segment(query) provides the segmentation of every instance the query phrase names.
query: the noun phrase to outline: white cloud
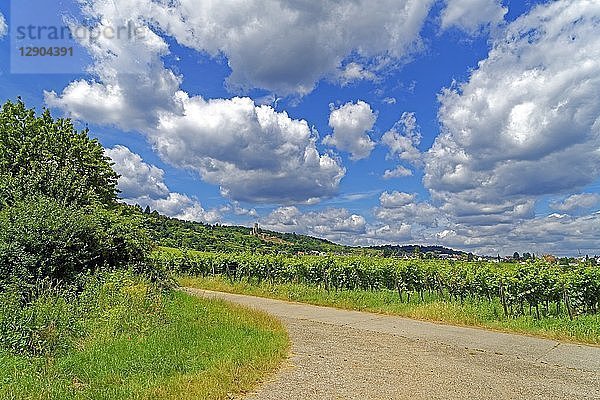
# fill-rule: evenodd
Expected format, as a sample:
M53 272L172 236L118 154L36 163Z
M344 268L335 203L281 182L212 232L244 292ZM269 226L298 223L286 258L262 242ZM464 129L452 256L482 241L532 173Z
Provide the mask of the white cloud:
M440 96L441 107L439 113L442 132L426 155L424 182L436 200L446 203L445 209L456 214L468 212L470 218L487 218L490 224L502 219L516 223L533 217L533 206L537 196L575 190L596 180L600 174L600 100L596 95L600 90L600 39L597 32L600 27L600 4L581 0L568 2L554 2L538 6L506 27L504 35L495 40L487 59L481 61L467 83L444 90Z
M146 195L152 197L160 197L165 196L170 192L164 182L164 171L158 167L145 163L139 155L131 152L126 146L118 145L114 147L105 149L105 154L112 159L115 165L113 167L120 176L118 184L123 197L128 198L136 198Z
M320 79L337 74L343 62L352 55L365 59L379 56L399 60L420 47L419 33L432 4L433 0L361 0L346 2L327 0L316 2L272 0L255 0L242 2L231 0L208 3L199 8L194 0L181 0L175 7L158 9L153 12L154 18L164 30L185 46L217 56L225 55L233 73L228 79L229 87L246 89L254 87L266 89L282 95L309 93ZM367 77L364 72L359 77Z
M441 224L437 221L442 219L443 217L439 209L426 202L415 202L399 206L391 207L386 207L384 206L375 208L374 213L376 219L383 223L389 224L394 223L418 224L424 227L434 227Z
M508 242L513 243L513 247L520 246L523 251L533 251L538 254L542 252L554 254L572 254L576 250L588 255L600 254L600 249L598 245L598 228L600 224L600 211L590 214L576 217L567 215L553 214L527 221L514 229L508 236Z
M381 142L389 148L388 158L393 158L397 157L402 161L407 162L419 168L422 164L422 154L418 147L421 141L421 136L420 129L417 123L415 114L410 112L404 112L401 117L390 130L384 133ZM383 177L387 179L413 175L411 171L402 165L398 165L394 170L386 170Z
M98 79L90 81L81 80L70 83L61 94L45 92L47 106L59 108L73 118L97 124L115 125L121 129L143 132L164 161L173 165L197 171L205 181L220 185L222 193L233 200L273 203L313 203L335 194L345 171L338 159L326 154L320 154L316 148L316 136L304 120L291 119L285 112L277 112L269 106L258 106L249 98L218 99L206 100L199 96L191 96L179 89L182 79L164 66L161 57L169 52L166 41L146 26L148 19L165 17L157 3L148 4L144 10L139 3L120 2L119 7L99 1L91 2L86 11L93 17L102 17L97 28L126 25L132 20L143 29L144 35L139 39L101 40L84 44L96 61L90 72ZM141 12L149 13L143 18Z
M0 39L1 39L7 34L8 30L8 27L4 16L0 11Z
M312 235L332 240L341 240L341 238L356 237L359 235L366 233L366 220L363 216L351 213L347 210L342 208L329 208L318 211L312 211L303 213L296 207L291 206L277 208L260 222L265 228L285 232L293 232Z
M434 0L363 0L349 1L325 0L318 2L273 0L225 0L217 2L204 2L199 7L196 0L163 1L141 0L120 0L118 4L104 0L90 0L84 11L106 19L118 16L150 24L182 45L217 58L225 57L232 71L228 79L228 86L236 90L260 88L282 95L304 95L312 91L319 80L338 75L345 65L350 65L349 78L356 79L356 65L363 65L373 59L379 60L372 69L381 68L380 64L400 62L421 47L420 31ZM359 78L370 78L376 71L365 70L359 73Z
M145 163L139 155L132 152L125 146L118 145L110 149L105 149L105 153L114 163L113 168L120 176L118 185L123 201L129 204L137 204L143 207L149 206L152 210L156 210L162 214L184 220L212 223L219 222L222 216L215 210L205 210L198 201L180 193L170 192L164 181L164 171L156 166Z
M507 7L503 7L500 0L446 0L446 7L443 9L441 17L441 26L444 30L452 27L456 27L468 33L474 34L482 27L497 25L503 22L504 16L508 11Z
M108 39L101 35L97 42L83 41L81 43L95 60L89 71L95 78L91 81L77 80L70 83L60 95L52 91L44 93L46 104L50 107L59 108L72 118L96 124L113 125L125 131L145 131L156 126L159 116L164 113L180 113L182 108L176 96L183 79L164 67L161 57L169 53L168 46L164 39L135 19L114 16L106 18L93 28L98 31L117 26L126 26L133 21L143 33L139 38L130 39L124 36L119 39ZM91 13L89 17L98 17L102 14Z
M600 205L600 194L596 193L584 193L580 194L575 194L568 197L561 202L554 202L549 205L554 209L565 212L571 212L581 210L588 210Z
M162 114L157 128L148 135L160 155L174 165L198 171L205 181L220 185L224 195L235 200L281 203L303 202L334 195L345 172L339 161L326 154L321 156L316 148L316 138L305 120L292 120L285 112L279 113L268 106L256 106L250 98L219 99L205 100L200 97L190 98L181 93L182 114Z
M341 85L344 86L357 81L364 80L374 81L377 79L377 75L374 72L370 71L360 64L355 62L350 62L338 72L338 79Z
M406 193L402 192L394 191L390 193L386 191L380 195L380 203L382 207L387 208L394 208L404 206L414 202L416 198L415 194Z
M377 245L380 244L394 244L412 242L413 240L413 236L412 225L402 222L400 223L388 224L381 226L371 227L368 232L369 234L365 241L365 244Z
M375 144L367 134L373 127L377 118L377 115L366 102L360 100L355 103L349 102L336 109L332 109L329 119L329 126L333 128L333 134L324 138L323 143L327 145L336 147L337 149L351 153L351 158L355 160L367 158L375 146Z
M260 221L262 226L268 229L284 232L293 232L315 236L336 242L351 245L371 245L398 242L410 241L412 237L411 225L407 223L369 224L364 216L352 213L345 208L328 208L316 211L301 212L297 207L281 207L274 210L266 217Z
M205 210L198 201L184 194L171 192L166 198L153 199L146 196L133 199L124 199L128 204L138 204L144 207L148 205L152 210L156 210L160 213L178 219L199 222L203 222L212 224L221 222L221 214L216 210Z
M413 172L409 169L400 165L395 168L396 169L390 170L385 170L383 177L385 180L390 179L404 177L412 176Z

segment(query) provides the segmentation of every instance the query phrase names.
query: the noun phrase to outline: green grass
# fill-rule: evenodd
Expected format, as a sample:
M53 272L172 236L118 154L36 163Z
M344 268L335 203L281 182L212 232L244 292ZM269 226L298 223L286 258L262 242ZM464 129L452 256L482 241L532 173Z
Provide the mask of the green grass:
M75 348L53 356L37 357L18 355L0 349L0 399L226 399L229 393L239 393L249 390L262 378L276 368L287 353L288 345L287 335L281 324L267 315L218 301L197 298L180 292L165 296L154 315L137 315L138 307L121 302L99 314L88 322L91 330L75 344ZM141 287L124 288L133 293L134 300Z
M299 284L251 284L244 281L235 283L221 277L180 277L179 282L181 286L279 299L333 307L402 316L415 319L431 321L455 325L470 326L542 337L565 341L600 345L600 315L581 315L572 321L567 317L548 317L537 319L531 316L524 316L513 318L504 317L502 307L499 303L467 300L463 303L440 299L435 296L426 296L425 301L421 302L414 295L410 303L400 302L397 292L387 290L377 291L349 290L336 292Z

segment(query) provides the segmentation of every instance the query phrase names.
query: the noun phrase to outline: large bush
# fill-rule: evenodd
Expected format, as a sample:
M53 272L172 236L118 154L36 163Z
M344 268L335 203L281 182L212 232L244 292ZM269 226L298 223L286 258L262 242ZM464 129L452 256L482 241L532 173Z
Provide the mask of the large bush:
M20 100L15 103L9 101L0 107L0 208L34 195L44 195L70 204L85 205L95 204L112 205L116 200L116 188L118 175L112 170L110 159L104 155L104 150L97 140L89 138L87 130L78 132L69 119L54 119L47 109L38 117L33 109L27 109L24 103Z
M112 270L146 262L151 245L147 236L136 216L124 215L120 208L109 210L97 206L79 207L64 204L56 200L45 197L34 197L24 201L18 201L13 205L0 210L0 292L9 285L16 284L22 287L31 287L41 281L49 281L56 285L78 283L79 278L93 273L99 270Z

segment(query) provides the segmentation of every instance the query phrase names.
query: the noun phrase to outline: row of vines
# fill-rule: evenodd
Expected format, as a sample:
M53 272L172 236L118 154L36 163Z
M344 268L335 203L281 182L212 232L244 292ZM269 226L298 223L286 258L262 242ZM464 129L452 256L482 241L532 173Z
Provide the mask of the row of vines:
M518 316L528 313L537 317L566 314L571 318L581 314L598 314L600 299L600 268L591 266L569 267L539 263L523 264L500 264L485 262L458 262L438 260L402 260L390 258L331 256L297 256L188 252L160 250L154 253L154 260L164 268L175 272L199 276L225 276L233 282L244 280L253 283L268 282L272 284L293 283L319 286L327 290L396 290L400 301L425 301L432 298L463 302L469 300L496 302L502 307L505 316Z

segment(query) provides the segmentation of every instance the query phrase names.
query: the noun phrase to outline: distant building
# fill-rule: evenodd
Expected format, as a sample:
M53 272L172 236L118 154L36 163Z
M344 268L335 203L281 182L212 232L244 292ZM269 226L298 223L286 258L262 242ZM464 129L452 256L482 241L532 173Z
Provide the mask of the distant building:
M252 235L257 236L260 234L260 228L258 223L255 223L252 229Z

